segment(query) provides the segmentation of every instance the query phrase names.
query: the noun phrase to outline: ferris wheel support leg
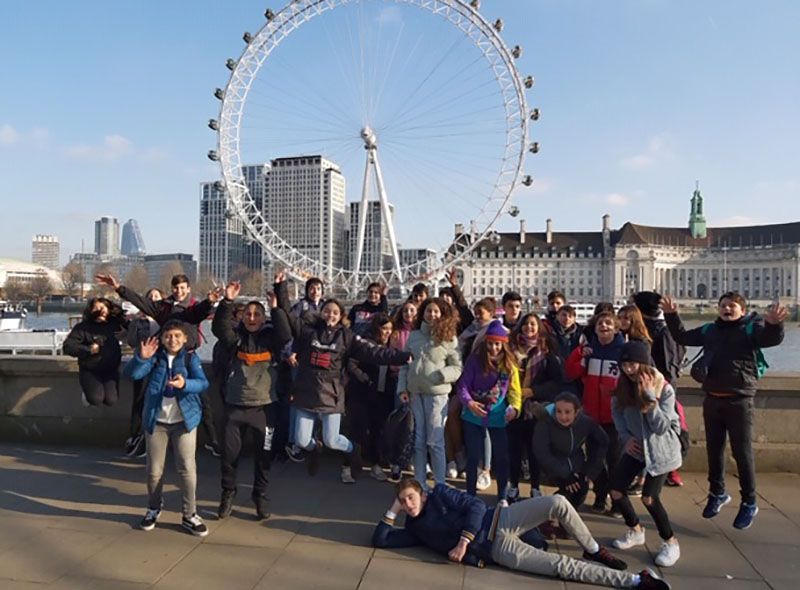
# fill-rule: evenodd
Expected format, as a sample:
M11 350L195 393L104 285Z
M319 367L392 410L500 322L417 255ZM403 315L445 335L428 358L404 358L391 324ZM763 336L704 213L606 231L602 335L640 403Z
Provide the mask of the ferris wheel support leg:
M357 284L360 269L364 246L366 222L368 206L368 198L370 174L370 170L373 158L373 154L371 150L367 150L367 154L364 177L362 188L362 195L359 213L357 247L356 258L354 268L354 279Z
M375 150L373 161L375 170L379 196L383 212L383 216L386 221L392 253L398 283L402 283L403 279L402 277L400 261L393 221L389 208L389 206L377 153Z

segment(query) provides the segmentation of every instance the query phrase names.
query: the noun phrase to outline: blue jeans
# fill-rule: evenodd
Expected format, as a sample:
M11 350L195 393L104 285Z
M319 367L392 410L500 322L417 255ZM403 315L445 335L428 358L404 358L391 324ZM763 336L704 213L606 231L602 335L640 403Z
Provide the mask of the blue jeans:
M415 478L425 487L427 487L426 466L427 453L430 452L435 484L445 484L446 464L444 427L447 416L448 396L410 393L410 405L414 419L415 430L414 439L415 444L414 459Z
M507 495L507 486L509 474L508 439L505 427L485 427L463 420L463 432L467 455L467 467L466 474L467 494L476 495L477 489L477 469L485 450L486 431L491 439L492 457L492 468L497 480L498 498L503 500Z
M320 420L322 424L322 443L330 449L351 453L353 449L353 444L349 439L340 433L341 414L335 413L320 413L296 408L295 414L296 418L294 434L295 444L306 450L313 450L317 444L313 441L313 431L316 420Z

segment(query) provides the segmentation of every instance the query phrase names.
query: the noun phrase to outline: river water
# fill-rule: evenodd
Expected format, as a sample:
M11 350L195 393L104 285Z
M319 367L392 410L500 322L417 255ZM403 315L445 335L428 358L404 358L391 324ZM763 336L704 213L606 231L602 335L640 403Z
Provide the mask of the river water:
M779 347L768 348L763 350L766 359L770 366L769 372L800 372L800 326L794 322L786 322L785 327L785 340ZM62 313L42 313L39 317L34 313L30 313L27 320L27 327L35 329L69 329L69 315ZM205 360L210 360L213 347L216 340L211 331L210 321L205 321L202 326L202 330L205 340L199 351L200 356ZM691 328L703 324L704 320L690 320L685 322L687 327ZM687 352L688 358L693 358L699 349L689 348Z

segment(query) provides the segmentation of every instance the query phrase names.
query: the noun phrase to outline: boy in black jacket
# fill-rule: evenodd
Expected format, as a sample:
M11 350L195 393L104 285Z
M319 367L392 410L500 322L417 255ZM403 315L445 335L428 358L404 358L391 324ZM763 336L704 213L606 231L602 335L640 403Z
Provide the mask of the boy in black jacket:
M267 325L266 310L260 302L252 301L246 304L242 321L234 328L233 319L235 300L242 288L237 280L228 284L213 321L212 330L220 345L225 347L229 363L224 389L224 398L226 419L222 460L222 492L218 513L219 518L226 518L231 512L233 499L236 493L236 472L245 432L251 429L255 472L252 495L258 517L262 519L269 517L266 495L267 477L273 455L272 440L277 422L276 365L282 347L291 339L291 331L285 314L277 308L277 301L272 301L272 323Z
M669 585L659 579L648 569L637 575L622 571L628 566L596 542L577 513L562 495L544 496L519 501L508 507L499 506L495 509L488 509L481 499L440 483L431 492L424 492L418 481L408 478L395 485L396 497L391 507L375 528L372 539L373 547L388 548L424 545L441 554L446 554L450 560L480 567L494 563L519 571L620 588L668 589ZM529 533L539 525L550 519L558 519L584 549L583 558L599 563L591 563L548 552L533 545ZM406 511L405 529L394 529L394 520L401 511Z
M746 301L737 292L727 292L720 297L718 307L719 316L714 323L689 330L685 329L678 315L678 307L671 297L664 298L662 305L670 332L677 343L686 346L703 346L707 371L701 386L706 393L703 409L709 470L710 493L703 514L703 518L713 518L732 498L725 492L724 469L726 434L730 435L731 449L738 468L742 503L732 526L741 529L748 528L758 512L755 487L755 467L752 447L754 412L753 399L757 391L758 374L757 351L761 348L776 346L782 342L784 335L782 323L789 314L783 305L776 303L765 316L766 323L756 314L746 315Z
M386 287L376 282L372 282L367 289L367 299L362 303L354 305L349 311L348 318L350 324L350 328L357 336L366 337L369 331L373 315L380 313L388 313L388 301L386 295Z

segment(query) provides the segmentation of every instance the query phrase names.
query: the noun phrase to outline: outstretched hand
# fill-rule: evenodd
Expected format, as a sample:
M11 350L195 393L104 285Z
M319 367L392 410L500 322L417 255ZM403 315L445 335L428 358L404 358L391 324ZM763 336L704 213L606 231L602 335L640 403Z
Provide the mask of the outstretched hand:
M270 309L275 308L278 306L278 299L276 293L273 291L268 291L267 294L267 298L269 305Z
M451 267L448 272L446 278L451 287L458 287L457 272L457 267Z
M286 274L284 270L280 269L275 272L274 277L274 281L272 281L276 284L281 283L286 281Z
M207 299L212 303L216 303L222 298L224 291L222 286L218 286L211 289L207 294Z
M225 288L225 298L230 301L235 300L239 295L241 291L241 283L238 281L230 281Z
M788 317L789 313L788 309L784 306L779 303L781 302L776 302L775 306L772 306L765 316L765 321L770 324L780 324Z
M667 296L662 298L659 304L661 308L665 314L676 313L678 312L678 306L673 297Z
M139 356L142 360L146 360L150 358L157 352L159 344L158 338L154 337L151 337L146 340L142 341L139 348Z
M116 291L120 285L113 275L109 274L97 274L95 277L96 283L110 287Z

